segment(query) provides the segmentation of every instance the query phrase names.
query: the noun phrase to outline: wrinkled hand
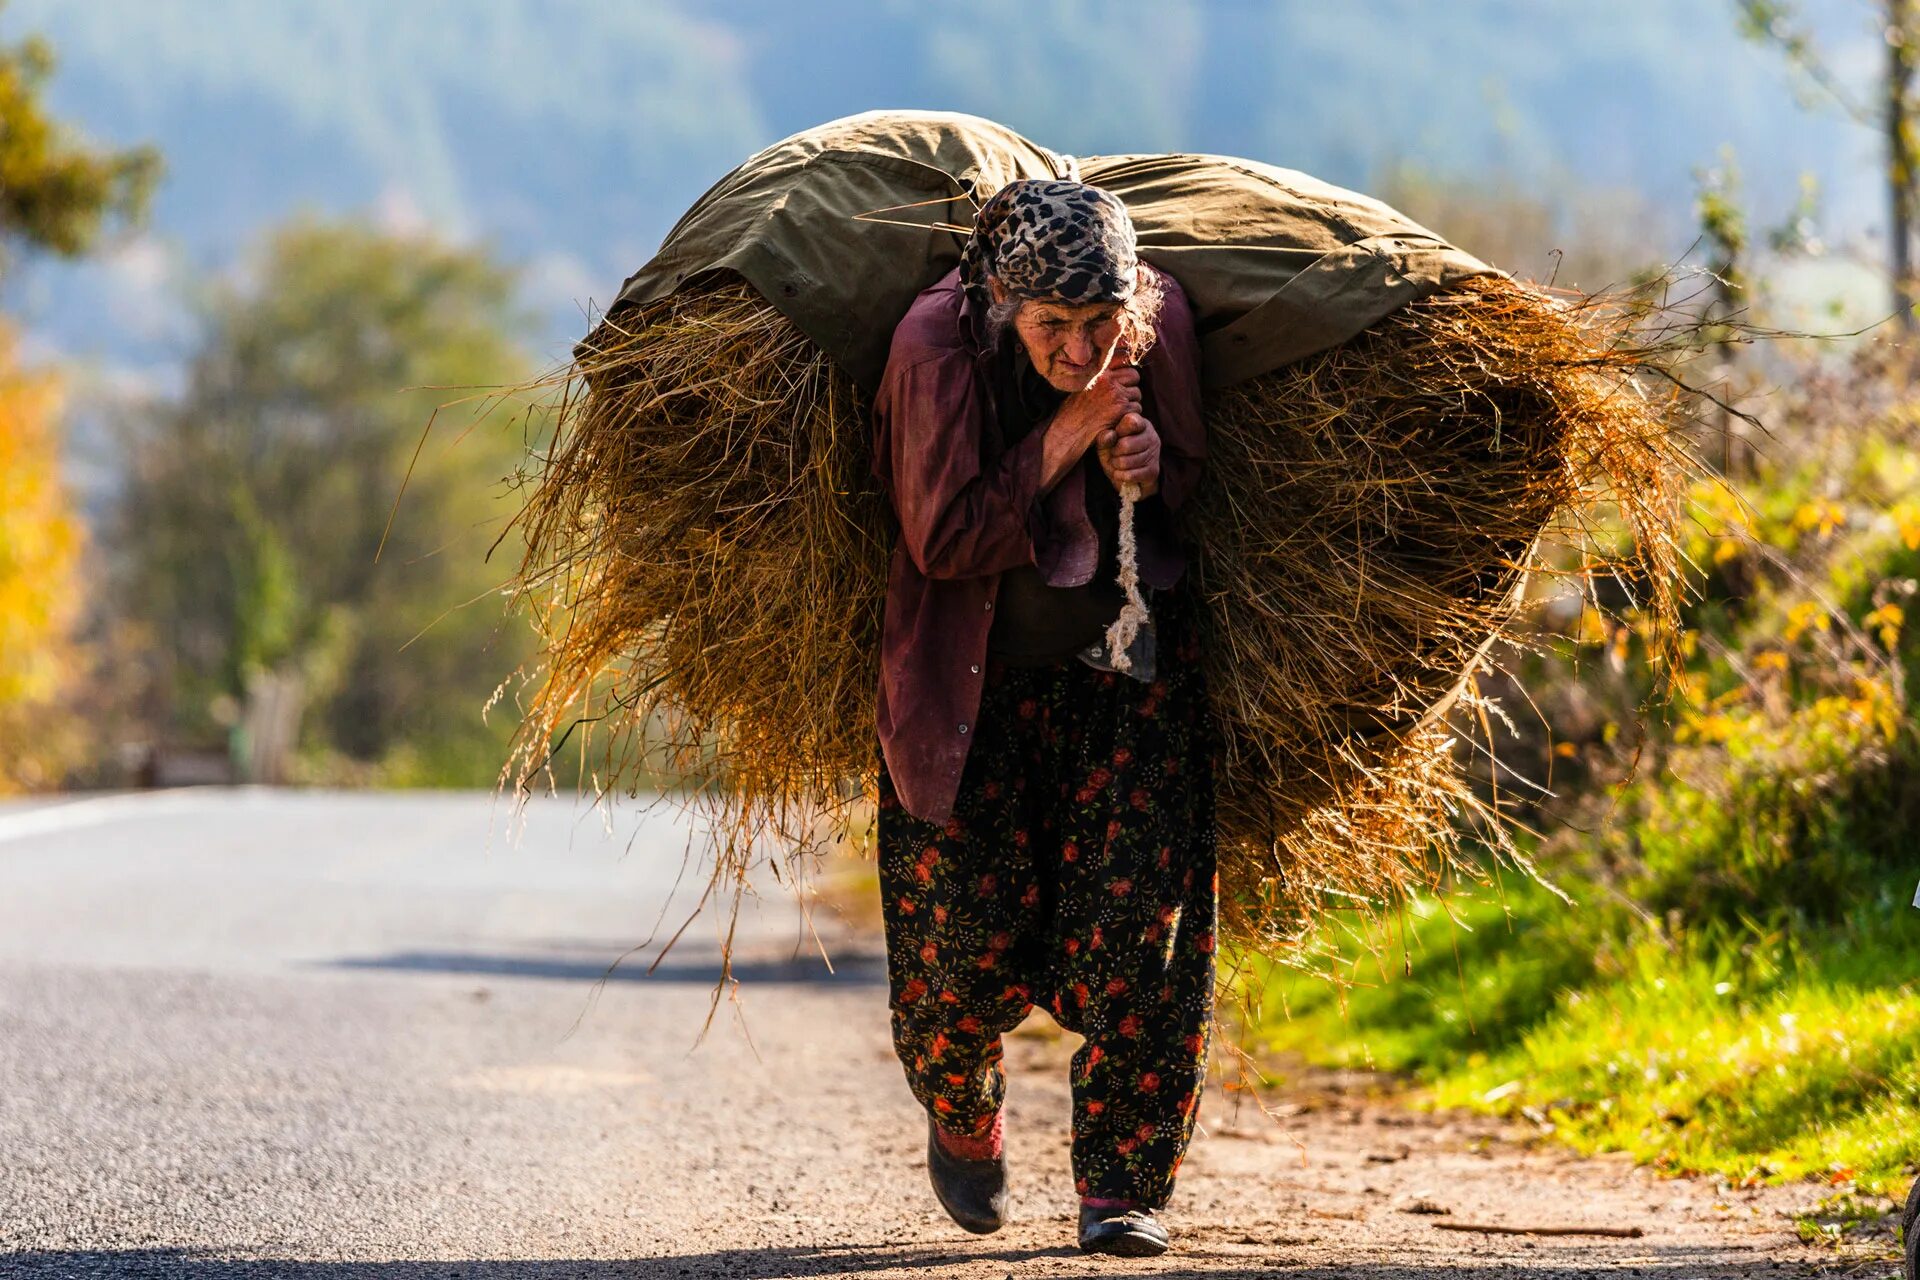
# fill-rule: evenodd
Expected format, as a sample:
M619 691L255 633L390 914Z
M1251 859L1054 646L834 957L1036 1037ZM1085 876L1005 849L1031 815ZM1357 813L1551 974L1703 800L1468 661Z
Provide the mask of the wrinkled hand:
M1138 415L1142 405L1139 370L1130 366L1108 368L1088 389L1068 395L1051 420L1045 440L1044 487L1049 488L1104 437L1112 437L1129 415Z
M1139 370L1131 366L1118 366L1106 370L1086 390L1068 395L1055 415L1055 423L1060 424L1085 447L1093 446L1101 432L1115 426L1128 412L1138 413L1142 407Z
M1124 490L1128 485L1136 486L1142 498L1156 492L1160 471L1161 440L1154 426L1137 410L1128 412L1110 429L1101 433L1096 442L1097 455L1103 469L1116 489Z

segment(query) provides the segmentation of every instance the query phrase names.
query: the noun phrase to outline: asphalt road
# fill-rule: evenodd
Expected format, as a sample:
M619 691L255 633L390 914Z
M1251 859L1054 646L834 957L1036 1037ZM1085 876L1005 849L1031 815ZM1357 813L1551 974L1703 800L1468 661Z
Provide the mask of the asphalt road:
M538 805L517 838L489 797L200 791L0 808L0 1277L159 1276L524 1280L570 1277L1087 1274L1119 1268L1071 1250L1063 1039L1040 1024L1013 1040L1012 1146L1019 1220L997 1237L966 1237L941 1216L924 1184L922 1122L887 1048L883 967L869 940L834 938L835 974L818 960L792 901L776 886L746 912L736 953L745 985L697 1045L717 973L714 925L700 920L650 974L656 940L697 900L697 883L676 884L688 831L672 814L622 815L612 832L562 801ZM1172 1223L1181 1251L1132 1270L1182 1276L1584 1275L1602 1271L1688 1276L1811 1274L1821 1258L1793 1242L1781 1196L1658 1181L1639 1170L1523 1149L1481 1123L1410 1117L1339 1094L1299 1092L1278 1125L1224 1096L1209 1097ZM1457 1220L1645 1226L1641 1240L1537 1239L1443 1233L1409 1207L1440 1200Z

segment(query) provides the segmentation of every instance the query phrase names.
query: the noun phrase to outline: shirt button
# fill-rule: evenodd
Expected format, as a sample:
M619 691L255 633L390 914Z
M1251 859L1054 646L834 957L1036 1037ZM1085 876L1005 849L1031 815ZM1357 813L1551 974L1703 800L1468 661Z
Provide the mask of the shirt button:
M968 732L968 726L963 723L958 726L958 732L963 735Z
M991 611L993 607L993 602L990 600L985 603L985 611Z
M970 672L974 674L980 673L980 669L979 665L975 664L970 666Z

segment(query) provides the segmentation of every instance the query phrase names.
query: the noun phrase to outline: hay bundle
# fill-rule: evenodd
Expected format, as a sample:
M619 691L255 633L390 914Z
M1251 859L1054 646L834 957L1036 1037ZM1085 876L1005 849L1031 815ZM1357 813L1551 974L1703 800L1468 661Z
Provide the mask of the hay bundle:
M517 588L532 604L544 644L544 671L524 715L511 769L522 788L569 739L600 789L667 780L694 783L728 819L730 870L742 874L753 851L737 832L801 838L816 811L838 811L847 789L874 765L872 710L890 533L886 506L867 473L867 400L824 354L742 282L676 296L593 331L559 382L555 430L531 497L519 515L528 547Z
M1586 560L1578 571L1642 583L1655 637L1676 634L1681 564L1671 531L1683 511L1684 451L1673 433L1674 391L1654 399L1635 379L1660 352L1633 340L1627 314L1595 302L1567 303L1492 275L1412 303L1346 344L1213 395L1208 405L1209 455L1206 488L1195 507L1211 695L1227 743L1221 787L1224 907L1230 933L1267 942L1293 938L1329 897L1390 901L1410 883L1432 882L1448 863L1464 820L1507 849L1501 812L1466 785L1446 721L1499 640L1526 643L1518 629L1527 574L1566 572L1567 548ZM1601 508L1615 523L1604 533L1582 523Z
M1648 352L1627 340L1623 319L1489 275L1407 306L1356 339L1211 396L1208 480L1193 508L1214 707L1228 743L1221 794L1223 924L1229 937L1267 947L1293 937L1329 895L1379 903L1440 874L1462 815L1497 818L1465 783L1441 715L1516 619L1516 587L1556 526L1587 542L1577 518L1597 502L1613 504L1633 538L1625 548L1588 545L1593 571L1623 568L1652 587L1651 610L1671 624L1678 576L1672 538L1681 455L1667 428L1668 405L1645 399L1634 381ZM715 885L738 884L765 854L810 847L852 820L876 766L872 710L890 523L868 469L868 407L852 382L784 317L735 277L651 302L599 325L562 375L553 440L521 517L528 549L519 584L544 632L546 655L509 771L524 787L564 742L603 789L634 786L666 773L690 780L716 824Z

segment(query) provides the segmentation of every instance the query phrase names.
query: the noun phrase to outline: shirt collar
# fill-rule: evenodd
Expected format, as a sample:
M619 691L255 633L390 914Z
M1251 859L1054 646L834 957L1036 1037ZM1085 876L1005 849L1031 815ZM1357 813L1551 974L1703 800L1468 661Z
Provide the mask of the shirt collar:
M959 297L958 310L960 330L978 358L984 359L992 354L986 331L986 317L983 310L976 307L970 292L958 279L956 272L955 289Z

